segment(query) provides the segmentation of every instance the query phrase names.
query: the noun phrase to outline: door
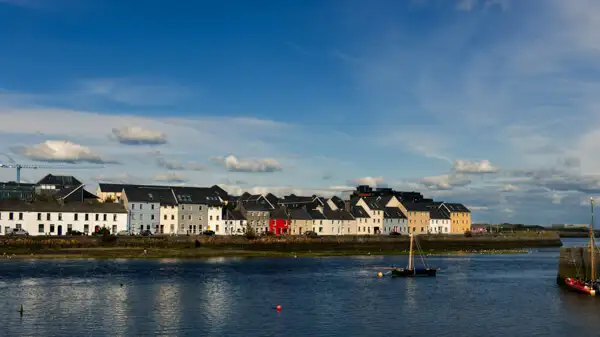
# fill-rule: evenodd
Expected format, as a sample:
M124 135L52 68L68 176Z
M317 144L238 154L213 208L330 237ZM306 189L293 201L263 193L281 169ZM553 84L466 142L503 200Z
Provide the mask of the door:
M58 225L57 232L58 236L61 236L62 234L62 225Z

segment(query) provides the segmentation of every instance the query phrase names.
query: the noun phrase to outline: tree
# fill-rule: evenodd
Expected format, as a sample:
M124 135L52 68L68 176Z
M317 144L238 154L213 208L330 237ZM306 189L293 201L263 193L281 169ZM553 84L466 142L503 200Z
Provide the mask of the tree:
M251 240L256 238L256 233L254 229L248 224L246 227L246 231L245 235L247 239Z

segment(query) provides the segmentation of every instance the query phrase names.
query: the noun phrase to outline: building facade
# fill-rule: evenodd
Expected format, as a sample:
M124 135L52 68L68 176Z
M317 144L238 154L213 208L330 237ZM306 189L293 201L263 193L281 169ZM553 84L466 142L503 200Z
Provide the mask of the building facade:
M241 212L236 210L228 209L224 209L223 214L223 222L225 229L225 235L243 235L246 233L247 221Z
M8 234L14 229L24 229L31 235L52 235L61 236L73 231L78 231L84 234L91 234L103 228L107 229L113 234L126 230L128 217L126 208L120 204L106 204L79 202L64 204L52 201L27 203L20 201L0 201L0 234Z
M401 202L399 207L407 218L408 233L421 234L427 234L429 228L430 218L430 209L426 203L417 203Z
M430 211L430 222L428 232L432 234L451 234L451 220L449 216L443 212L438 209L434 209Z
M147 230L154 234L160 232L160 211L161 199L168 199L172 198L170 190L165 189L134 187L125 187L122 193L122 201L129 213L129 225L127 230L133 233L139 233ZM103 203L107 205L112 203Z
M383 234L398 233L408 233L407 218L402 212L399 207L386 207L384 210L384 221Z
M463 205L458 203L442 203L439 207L440 211L444 213L449 216L451 225L451 233L456 234L463 234L471 229L471 214L470 210Z

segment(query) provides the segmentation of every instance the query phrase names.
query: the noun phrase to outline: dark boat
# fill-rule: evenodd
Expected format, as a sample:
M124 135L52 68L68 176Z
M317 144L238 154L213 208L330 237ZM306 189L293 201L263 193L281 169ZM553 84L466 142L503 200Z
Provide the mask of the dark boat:
M414 234L410 233L410 245L408 267L406 268L391 268L391 277L435 277L437 272L440 268L430 268L426 263L421 252L420 246L418 242L414 239ZM413 241L415 241L420 255L423 263L426 266L423 268L414 268Z

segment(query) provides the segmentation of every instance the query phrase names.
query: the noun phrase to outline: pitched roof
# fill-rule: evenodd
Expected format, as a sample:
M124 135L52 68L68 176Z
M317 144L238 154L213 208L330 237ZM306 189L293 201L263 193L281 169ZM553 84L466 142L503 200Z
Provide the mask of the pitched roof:
M353 206L352 208L351 206L350 213L356 218L370 218L369 214L366 212L362 206Z
M177 203L172 192L171 188L165 187L161 188L157 187L125 187L124 189L126 197L129 202L136 202L159 203L165 205L176 205Z
M223 200L230 200L230 197L227 191L224 190L224 189L217 185L213 185L210 189L212 193L218 196Z
M445 205L450 212L470 212L470 210L462 204L458 203L443 203L443 205Z
M127 209L121 203L71 202L62 204L54 201L44 202L34 202L30 203L22 201L4 200L6 201L0 201L0 211L32 212L38 212L87 213L127 213Z
M67 186L80 185L83 183L74 177L70 176L56 175L48 174L39 181L38 181L37 185L54 185Z
M88 199L96 199L99 197L94 194L91 193L84 189L84 185L83 184L76 186L72 186L59 190L54 196L59 199L64 199L76 193L77 194L77 198Z
M296 209L291 209L290 212L290 219L299 220L310 220L312 219L308 211L302 208L298 208Z
M311 211L307 211L312 219L315 220L321 220L326 219L326 218L323 213L319 212L321 211L313 210L309 210Z
M340 198L336 196L333 196L333 197L329 199L340 209L344 209L345 207L345 201Z
M433 219L442 219L446 220L451 218L447 212L444 212L439 209L434 209L430 210L430 218Z
M270 209L272 208L267 205L261 203L255 202L251 202L245 201L247 202L242 202L242 206L248 211L267 211L272 210Z
M403 204L407 211L420 212L425 212L430 211L430 208L429 208L427 203L418 203L402 202L402 206Z
M334 210L333 210L327 205L326 205L323 212L324 216L328 219L333 220L352 220L355 218L350 213L342 209Z
M289 217L285 210L282 208L277 208L270 211L270 218L275 219L288 219Z
M122 190L126 187L130 186L134 186L135 185L123 184L103 183L98 183L99 188L101 192L108 193L117 193L122 192Z
M396 207L386 207L384 210L384 218L395 219L406 219L406 217L400 208Z
M224 218L224 220L246 220L246 219L240 211L235 210L227 209Z
M278 204L279 198L273 194L272 193L268 193L265 197L266 200L270 202L273 206L276 206Z
M377 197L378 202L380 205L380 206L385 208L391 199L395 197L392 195L384 195L386 196L381 196Z
M172 193L175 197L178 204L194 204L214 206L218 206L222 205L222 202L218 195L214 194L213 188L187 187L172 187Z
M363 197L363 199L364 201L371 210L383 210L385 206L382 206L377 199L377 197Z

